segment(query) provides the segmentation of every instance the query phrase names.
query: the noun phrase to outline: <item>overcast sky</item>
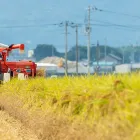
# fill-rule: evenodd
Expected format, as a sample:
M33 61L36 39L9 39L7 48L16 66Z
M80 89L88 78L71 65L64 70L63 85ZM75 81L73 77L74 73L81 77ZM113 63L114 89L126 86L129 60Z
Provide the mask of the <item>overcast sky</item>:
M45 25L46 24L54 24L66 21L67 20L71 22L84 24L85 17L87 17L87 7L90 5L96 6L97 8L122 13L126 13L132 15L140 16L140 7L139 9L140 1L138 0L39 0L0 0L0 42L5 44L20 43L26 43L27 46L31 48L35 48L37 44L41 44L43 43L50 44L54 44L58 50L64 50L65 41L64 38L64 27ZM119 46L131 44L136 44L136 42L140 45L140 18L136 18L128 16L123 16L120 14L115 14L107 13L96 11L91 11L91 23L98 24L105 24L105 22L116 24L120 24L122 25L138 27L137 31L126 28L110 26L106 27L102 26L92 26L91 40L91 44L95 44L99 39L100 44L105 44L105 38L107 38L107 45ZM69 33L68 38L68 46L69 48L75 45L75 30L69 27L68 30ZM87 36L84 35L84 26L79 27L79 44L83 45L87 45ZM24 26L18 28L18 26ZM32 26L30 27L24 27L26 26ZM8 28L3 28L6 26ZM14 25L16 28L13 28Z

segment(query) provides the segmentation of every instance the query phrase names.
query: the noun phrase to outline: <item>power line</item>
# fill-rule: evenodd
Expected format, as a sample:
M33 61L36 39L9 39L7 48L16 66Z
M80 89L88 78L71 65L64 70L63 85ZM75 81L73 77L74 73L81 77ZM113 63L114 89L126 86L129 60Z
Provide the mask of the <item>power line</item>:
M140 29L140 26L138 25L129 25L117 24L108 22L106 21L94 20L92 21L103 23L105 23L105 25L98 25L101 26L109 26L107 27L113 26L126 28L130 28L134 30L134 29L137 30L135 29ZM111 11L100 9L96 8L98 7L92 6L91 9L96 11L105 12L105 11L108 12L119 14L126 15L127 16L136 17L140 19L140 16L128 15L130 14L123 13L119 13ZM84 23L87 24L86 22L87 20L87 14L85 14L85 18ZM96 25L94 24L93 24L91 25Z
M97 20L93 20L96 22L102 23L104 24L100 24L92 23L89 25L93 26L108 27L115 27L115 28L124 30L125 29L130 29L128 30L127 31L131 30L129 31L139 31L140 30L140 26L139 28L138 25L128 25L116 24L109 22ZM38 25L23 25L9 26L0 26L0 29L4 29L9 28L7 29L12 28L10 29L15 28L41 28L39 27L44 28L46 28L52 26L61 25L59 24L41 24L43 25L40 24ZM82 23L78 23L78 25L83 26L84 26L86 25ZM55 28L54 31L57 31ZM52 30L51 32L53 32Z
M28 27L26 28L34 27L32 28L37 27L45 27L56 26L60 25L61 27L61 23L57 24L59 23L49 24L45 23L47 24L38 24L34 25L36 24L32 25L20 25L8 26L10 25L4 26L0 26L0 28L25 28ZM140 29L140 26L138 25L129 25L117 24L106 21L98 20L93 20L96 22L103 23L105 24L92 24L92 25L107 26L116 26L128 28L135 28ZM81 26L83 25L83 26L86 24L82 23L76 23ZM74 24L73 22L72 24Z
M46 27L60 25L58 24L40 24L36 25L21 25L7 26L0 26L0 28L22 28L35 27Z
M106 26L116 26L121 27L135 29L133 28L137 29L140 29L140 27L134 25L130 25L118 24L113 23L105 21L98 20L94 20L95 22L104 23L105 23Z
M124 13L112 11L109 10L99 9L95 7L95 10L102 12L104 12L114 14L118 14L123 16L127 16L140 19L140 16L128 14L129 13Z
M107 25L95 24L91 24L91 26L102 27L108 28L109 27L113 27L113 29L121 30L128 31L133 31L131 32L135 31L133 32L139 32L140 30L134 29L125 28L119 27L115 26L117 27L111 25Z
M98 24L91 24L91 26L95 26L98 27L96 26L101 27L114 27L112 28L117 29L129 31L136 31L134 32L139 31L140 31L140 29L137 29L132 27L132 28L121 26L114 25L110 25Z

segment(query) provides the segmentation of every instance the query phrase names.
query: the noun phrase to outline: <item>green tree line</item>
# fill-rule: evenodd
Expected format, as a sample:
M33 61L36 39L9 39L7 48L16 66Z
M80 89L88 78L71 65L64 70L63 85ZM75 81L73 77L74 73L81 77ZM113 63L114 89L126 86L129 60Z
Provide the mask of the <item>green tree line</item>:
M126 63L130 63L133 59L134 58L135 62L140 62L140 47L135 47L135 48L131 46L119 47L114 47L106 46L106 55L111 54L115 55L123 59L124 57L124 62ZM64 58L65 57L65 53L63 52L59 52L56 48L55 46L48 44L38 44L36 48L34 50L34 56L36 59L36 61L39 61L44 58L47 57L53 56L62 57ZM83 46L82 45L78 46L78 60L87 59L87 46ZM76 48L74 45L68 52L68 60L75 61L76 59ZM92 61L96 61L97 59L97 48L96 46L92 46L90 49L91 62ZM105 54L105 46L103 45L99 45L98 49L99 53L99 59L104 58ZM133 56L134 53L134 57Z

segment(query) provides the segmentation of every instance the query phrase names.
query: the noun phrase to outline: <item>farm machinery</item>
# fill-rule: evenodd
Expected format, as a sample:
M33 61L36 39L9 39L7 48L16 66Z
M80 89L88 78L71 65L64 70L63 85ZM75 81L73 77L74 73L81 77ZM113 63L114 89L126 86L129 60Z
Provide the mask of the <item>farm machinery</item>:
M24 76L34 77L36 76L36 72L37 64L36 66L35 62L22 60L20 61L13 62L11 61L7 61L7 56L9 56L9 54L13 51L11 50L19 49L20 53L23 53L24 51L24 44L12 44L9 46L4 44L0 44L0 74L6 73L10 73L10 76L13 77L17 76L19 72L24 74Z

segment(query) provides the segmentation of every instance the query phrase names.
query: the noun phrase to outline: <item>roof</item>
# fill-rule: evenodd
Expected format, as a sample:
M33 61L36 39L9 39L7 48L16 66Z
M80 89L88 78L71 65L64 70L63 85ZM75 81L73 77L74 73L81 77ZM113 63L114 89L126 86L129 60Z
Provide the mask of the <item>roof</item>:
M57 67L57 65L49 63L36 63L38 67L39 66L52 66Z
M111 57L112 58L119 61L123 60L119 57L113 54L108 54L107 56L101 59L100 60L100 61L105 60L105 58Z
M39 61L38 63L49 63L58 65L61 60L62 60L65 65L65 59L64 58L53 56L55 57L47 57ZM72 68L76 67L76 61L70 61L68 60L67 62L68 68Z
M108 55L116 59L121 61L122 59L119 57L113 54L110 54Z

